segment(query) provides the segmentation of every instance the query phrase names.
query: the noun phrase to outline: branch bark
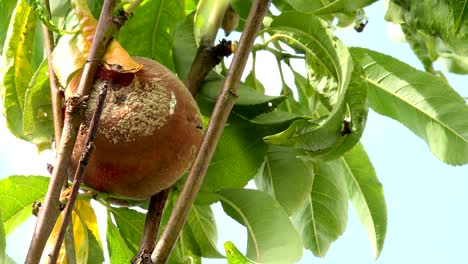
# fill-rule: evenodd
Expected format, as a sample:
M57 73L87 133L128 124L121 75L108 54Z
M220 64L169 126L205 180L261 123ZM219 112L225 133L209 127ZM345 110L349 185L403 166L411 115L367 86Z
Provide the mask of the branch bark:
M89 130L85 142L85 148L80 159L79 165L75 172L73 184L71 193L65 208L63 219L61 224L59 233L52 252L50 256L50 263L55 264L58 258L63 240L66 230L71 218L71 214L75 204L82 179L84 175L85 170L93 150L93 142L96 136L97 131L101 114L103 109L104 101L106 97L108 86L107 81L103 81L99 86L99 92L97 104L91 120Z
M231 110L234 105L237 98L236 94L240 79L248 58L249 54L262 23L264 17L268 9L271 0L255 0L252 6L246 23L245 30L241 37L239 45L224 83L222 91L218 99L201 146L186 182L170 217L168 223L151 256L152 261L157 264L165 264L168 259L186 219L192 205L200 188L217 144L222 133L225 124Z
M220 63L223 57L227 57L232 54L233 50L231 41L227 41L223 39L218 45L214 46L204 47L200 46L198 49L190 70L188 74L186 82L186 86L193 96L197 94L202 85L202 83L208 74L216 65Z
M169 193L170 193L170 188L168 188L155 195L151 197L146 218L145 223L144 229L139 248L139 252L137 254L132 260L132 264L151 264L151 253L153 252L156 242L159 231L160 226L162 217Z
M88 56L88 61L85 65L78 89L77 94L67 101L64 126L57 153L57 157L44 203L39 213L32 239L25 262L26 263L38 263L40 259L48 238L52 230L60 212L60 205L59 196L63 183L66 179L67 169L75 142L80 124L82 111L82 104L89 93L93 83L95 74L98 66L98 62L104 54L109 41L121 25L121 21L115 23L111 16L114 4L114 0L106 0L102 9L95 37Z

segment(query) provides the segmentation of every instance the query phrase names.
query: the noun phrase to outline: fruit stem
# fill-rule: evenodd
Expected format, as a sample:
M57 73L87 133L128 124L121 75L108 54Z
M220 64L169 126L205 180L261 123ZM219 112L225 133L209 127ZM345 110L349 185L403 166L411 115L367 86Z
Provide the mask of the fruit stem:
M192 205L200 188L217 144L221 135L227 119L234 105L237 98L237 89L245 66L255 39L261 27L263 19L269 7L271 0L255 0L252 5L238 48L236 52L224 83L222 91L215 106L213 114L210 120L199 151L171 215L164 231L159 240L151 257L153 263L160 264L165 264L174 246L180 232L185 222Z
M170 192L172 191L168 188L151 197L145 222L144 230L142 236L139 248L139 251L135 257L133 258L131 263L134 264L146 263L150 262L151 254L154 249L158 235L162 217L163 215L165 206Z
M50 263L56 263L58 258L65 233L71 218L71 214L77 198L79 189L84 175L84 173L94 148L93 147L93 142L96 136L100 119L104 104L104 102L107 92L108 85L106 81L99 84L99 92L97 104L91 120L89 130L85 142L85 148L81 156L79 164L75 172L72 188L72 190L65 209L59 233L53 250L50 256Z
M45 199L38 216L35 229L33 233L32 239L25 262L26 264L38 263L48 239L60 212L60 203L59 198L62 185L66 178L68 166L77 136L83 110L82 103L89 93L93 83L98 64L105 52L108 42L122 25L114 23L111 16L115 2L114 0L106 0L103 6L98 24L97 31L86 63L83 72L80 82L77 95L76 95L66 102L66 109L64 125L59 147L58 148L57 157Z

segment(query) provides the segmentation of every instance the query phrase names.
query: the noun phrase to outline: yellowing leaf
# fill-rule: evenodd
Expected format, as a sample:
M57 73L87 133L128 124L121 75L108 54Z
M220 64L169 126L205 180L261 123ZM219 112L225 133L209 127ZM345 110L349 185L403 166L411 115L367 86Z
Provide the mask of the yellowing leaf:
M72 213L73 233L75 251L77 264L88 264L89 246L89 239L90 241L88 229L97 240L100 245L99 236L96 215L88 200L78 200ZM59 216L52 232L48 240L42 257L40 263L43 264L49 263L49 259L48 255L52 251L58 236L63 217L63 212ZM63 242L59 255L57 263L62 264L67 264L66 255L66 250L65 245Z
M103 59L106 63L103 65L109 70L125 73L134 73L138 71L142 68L142 65L135 62L127 52L117 41L113 39L108 46L105 54ZM96 30L97 24L97 20L93 16L91 12L88 7L87 2L83 0L73 0L72 4L79 21L79 24L81 32L88 45L88 50L92 43Z

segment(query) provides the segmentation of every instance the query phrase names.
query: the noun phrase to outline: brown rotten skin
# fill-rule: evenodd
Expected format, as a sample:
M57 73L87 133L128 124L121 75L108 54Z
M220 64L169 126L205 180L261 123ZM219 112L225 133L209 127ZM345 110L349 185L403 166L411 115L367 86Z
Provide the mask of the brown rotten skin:
M98 133L94 142L95 147L85 172L83 183L99 191L106 192L126 198L135 199L145 199L173 185L191 165L200 145L203 134L201 127L202 123L198 107L192 96L180 80L169 70L160 64L149 59L134 57L135 61L143 65L142 69L136 73L121 74L111 77L105 74L98 75L97 83L104 78L111 79L111 84L104 105L104 109L101 116ZM90 97L84 123L82 124L72 156L72 160L69 175L73 175L84 147L87 129L94 109L98 91L94 89ZM67 94L75 93L80 76L76 76L69 85Z

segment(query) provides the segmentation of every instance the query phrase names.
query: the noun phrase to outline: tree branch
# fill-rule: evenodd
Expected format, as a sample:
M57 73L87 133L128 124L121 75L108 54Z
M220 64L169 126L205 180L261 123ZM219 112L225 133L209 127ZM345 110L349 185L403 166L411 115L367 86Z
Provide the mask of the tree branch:
M72 212L74 207L82 179L84 175L84 172L88 163L93 150L93 142L96 136L98 128L100 118L103 108L105 98L107 93L108 85L107 81L103 81L102 83L98 84L99 93L96 107L91 120L89 130L85 142L85 148L80 158L79 165L75 172L74 179L70 196L66 205L62 222L58 236L53 250L50 256L50 263L56 263L67 227L70 221Z
M204 47L200 46L198 49L190 70L187 77L186 84L187 87L193 96L195 96L200 88L205 78L208 74L216 65L220 63L223 57L228 57L233 53L232 42L224 39L216 46Z
M55 145L57 148L60 144L60 138L62 133L63 125L62 105L63 105L62 95L60 91L55 73L53 69L51 57L52 51L55 45L53 38L53 34L48 29L46 25L42 25L43 34L48 66L49 79L51 96L53 116L54 127L55 141ZM48 0L47 2L46 6L48 6Z
M228 9L230 2L229 0L222 0L213 2L207 1L200 3L198 12L206 15L207 11L209 11L209 20L204 23L203 34L200 39L199 47L198 47L196 55L193 61L185 83L192 95L196 95L203 81L209 72L221 61L222 57L216 56L212 49L218 31L220 27L227 9Z
M254 41L262 24L263 19L270 4L271 0L255 0L249 13L245 28L240 40L239 46L225 80L222 91L218 99L201 146L187 180L179 197L165 229L151 257L152 261L157 264L165 264L172 250L202 183L206 172L230 112L235 103L237 97L236 93L242 73L246 64L248 57Z
M69 99L66 103L66 111L63 131L57 153L57 157L45 199L42 207L39 213L38 218L26 259L24 263L38 263L40 259L48 238L52 230L60 212L60 203L59 198L61 187L66 178L68 166L75 142L80 124L82 111L82 104L86 99L89 93L93 83L95 74L98 66L98 62L104 55L108 42L126 19L122 19L116 23L111 16L114 4L114 0L106 0L102 9L95 36L88 57L88 62L84 67L77 94Z
M151 253L153 252L156 242L158 234L165 205L167 201L168 196L170 192L170 188L168 188L155 195L151 197L146 218L145 221L145 225L139 248L139 252L137 254L132 260L132 264L151 264Z

